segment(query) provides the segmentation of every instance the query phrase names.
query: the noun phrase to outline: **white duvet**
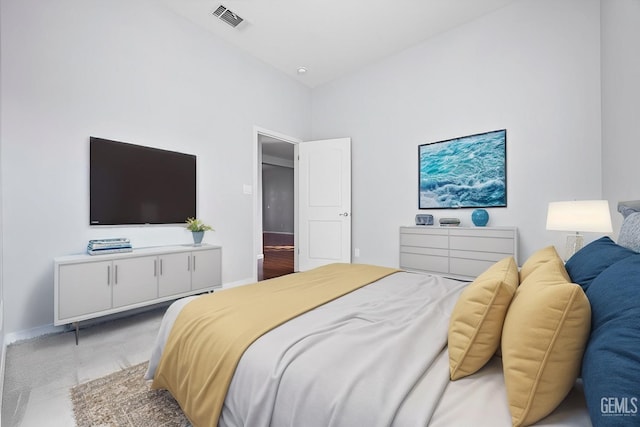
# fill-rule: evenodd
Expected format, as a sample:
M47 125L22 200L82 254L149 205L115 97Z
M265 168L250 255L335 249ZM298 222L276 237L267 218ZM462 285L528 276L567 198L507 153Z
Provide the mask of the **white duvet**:
M511 426L499 359L494 360L482 371L465 379L450 383L446 345L449 316L461 291L467 283L436 276L398 272L289 321L256 340L242 356L230 385L219 422L219 426L294 426L317 427L462 425ZM168 309L151 356L147 379L152 378L175 317L191 297L176 302ZM557 423L540 425L590 425L579 393L573 406L568 403L555 414Z

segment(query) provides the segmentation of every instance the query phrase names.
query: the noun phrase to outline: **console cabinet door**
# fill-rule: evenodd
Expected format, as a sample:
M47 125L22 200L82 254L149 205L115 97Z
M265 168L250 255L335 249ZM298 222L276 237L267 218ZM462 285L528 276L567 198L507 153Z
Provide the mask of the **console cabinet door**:
M101 262L87 262L75 264L68 264L58 265L59 282L58 297L58 316L61 320L111 309L111 277L113 269L111 260Z
M191 252L191 289L194 290L213 287L214 286L221 286L221 251L218 247L217 249L198 251Z
M148 256L134 258L120 259L113 262L114 266L113 277L113 308L144 302L158 298L158 282L156 274L156 256Z
M185 293L190 291L191 287L190 256L190 252L170 254L160 256L158 261L159 293L159 297L174 295Z

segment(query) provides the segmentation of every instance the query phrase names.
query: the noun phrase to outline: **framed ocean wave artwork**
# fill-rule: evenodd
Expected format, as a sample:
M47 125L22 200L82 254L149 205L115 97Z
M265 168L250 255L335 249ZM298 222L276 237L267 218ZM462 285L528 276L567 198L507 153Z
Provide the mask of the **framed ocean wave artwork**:
M503 129L441 141L419 145L419 209L479 208L484 207L507 207L506 142L506 129Z

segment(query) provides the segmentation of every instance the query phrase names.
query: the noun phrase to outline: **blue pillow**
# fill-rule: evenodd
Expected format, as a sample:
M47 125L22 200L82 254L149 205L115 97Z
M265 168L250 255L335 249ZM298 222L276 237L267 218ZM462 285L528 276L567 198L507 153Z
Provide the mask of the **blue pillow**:
M587 405L592 422L594 426L633 425L640 425L640 254L635 254L616 263L602 272L591 284L586 292L592 308L592 328L583 359L582 374Z
M573 255L566 263L565 267L572 281L582 286L583 290L586 292L589 286L596 277L610 265L637 253L629 249L618 245L609 238L605 236L588 244Z

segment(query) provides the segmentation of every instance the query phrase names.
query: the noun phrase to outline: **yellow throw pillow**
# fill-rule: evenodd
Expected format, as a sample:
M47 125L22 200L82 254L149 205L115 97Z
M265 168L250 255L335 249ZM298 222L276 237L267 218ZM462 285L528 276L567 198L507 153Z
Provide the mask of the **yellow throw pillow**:
M558 258L559 259L551 259L544 263L537 266L537 268L527 275L525 279L521 280L520 287L525 286L533 285L537 286L554 285L554 284L571 282L570 276L569 276L562 260ZM519 275L522 279L522 274Z
M548 280L550 275L543 275L536 271L517 290L507 313L503 329L501 343L504 374L508 400L513 426L526 426L536 422L551 413L562 401L573 386L579 373L582 357L589 334L591 311L589 301L580 286L563 280L555 281ZM534 280L537 275L540 280Z
M530 274L536 269L545 263L551 260L558 260L562 263L562 260L554 246L549 246L535 252L535 253L531 255L523 265L520 271L520 282L522 283L527 277Z
M448 349L451 380L455 380L474 373L484 366L496 351L499 345L503 324L507 310L518 285L519 278L517 265L513 257L508 257L496 263L483 273L462 292L455 306L450 319L448 334Z

